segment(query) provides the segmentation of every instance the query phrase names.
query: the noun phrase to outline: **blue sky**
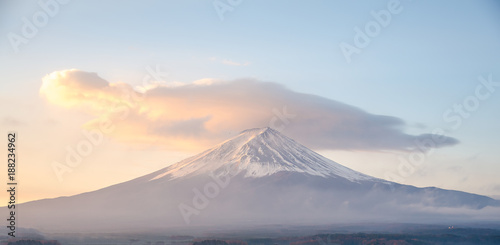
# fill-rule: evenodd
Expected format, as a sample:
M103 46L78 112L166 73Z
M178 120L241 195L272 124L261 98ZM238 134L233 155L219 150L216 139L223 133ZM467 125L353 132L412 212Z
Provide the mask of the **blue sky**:
M0 40L0 97L3 101L2 116L20 124L8 124L5 118L2 129L30 133L34 139L39 129L36 120L72 117L68 132L84 125L90 116L77 112L60 110L45 103L39 95L42 78L49 73L73 68L96 73L107 81L140 85L147 72L146 68L158 65L168 75L162 78L167 84L177 82L188 83L205 78L225 80L253 79L281 84L292 91L320 96L356 107L373 114L394 116L408 123L403 130L411 134L431 133L434 128L444 128L446 135L461 141L456 145L440 148L428 158L429 166L417 169L416 173L404 179L405 184L430 185L500 196L500 182L496 181L500 167L500 157L497 152L500 136L499 91L494 92L455 130L443 118L443 113L475 92L479 76L488 77L491 73L493 81L500 81L500 4L495 1L399 1L401 13L391 15L391 19L359 54L353 54L348 63L339 46L342 42L353 44L356 26L362 29L375 18L369 13L387 10L389 1L350 2L346 1L242 1L220 19L212 1L73 1L59 5L59 9L28 43L19 45L19 52L15 51L8 38L9 32L21 35L24 17L32 21L33 15L44 9L35 2L3 1L0 5L0 29L3 36ZM133 163L121 163L135 170L88 187L83 185L86 174L90 172L94 163L89 163L66 182L76 187L63 190L55 180L44 186L49 196L72 193L122 181L143 173L147 173L192 153L143 148L129 153L131 159L138 159L144 150L150 155L150 165L144 166ZM409 154L390 150L376 151L322 151L327 157L360 171L381 177L388 171L395 171L399 163L396 156ZM64 150L55 147L35 168L54 178L49 166L51 161L64 155ZM112 141L101 151L127 152L129 146ZM55 145L72 144L79 136L55 139ZM113 159L110 152L101 159ZM92 154L97 163L99 158L100 154ZM117 166L110 164L108 172Z

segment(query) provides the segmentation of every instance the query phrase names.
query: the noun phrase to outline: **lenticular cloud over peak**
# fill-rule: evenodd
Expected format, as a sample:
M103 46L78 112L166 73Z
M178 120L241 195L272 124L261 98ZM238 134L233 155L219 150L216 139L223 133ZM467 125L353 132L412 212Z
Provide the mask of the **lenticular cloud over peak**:
M279 84L248 79L199 83L212 80L204 79L191 83L178 86L155 86L146 90L142 95L134 90L130 84L106 81L95 73L73 69L53 72L43 78L39 94L49 103L90 114L96 118L84 125L88 129L97 129L101 119L111 120L116 127L109 135L119 140L133 144L161 143L165 148L191 151L203 149L231 136L237 135L241 130L258 127L270 127L281 130L287 134L314 149L343 150L391 150L402 151L411 150L417 147L416 141L433 141L426 146L435 148L457 144L458 140L445 136L435 137L431 134L413 135L404 132L406 123L398 117L371 114L359 108L330 99L314 95L295 92Z

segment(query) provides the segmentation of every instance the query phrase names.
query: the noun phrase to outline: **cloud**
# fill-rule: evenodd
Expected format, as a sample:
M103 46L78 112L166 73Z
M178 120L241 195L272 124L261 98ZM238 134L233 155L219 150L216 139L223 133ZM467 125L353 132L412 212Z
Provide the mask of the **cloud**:
M222 64L232 66L246 66L250 65L250 62L246 61L247 62L237 62L232 60L226 59L222 59L222 60L216 57L211 57L210 59L211 61L220 62Z
M111 120L114 130L108 134L119 140L137 144L147 143L171 149L200 150L220 142L248 128L271 126L303 144L314 149L368 150L372 151L385 150L409 151L416 148L416 141L431 143L431 147L440 147L458 144L456 139L444 136L439 139L430 134L412 135L403 132L407 124L397 117L371 114L360 109L337 101L313 95L294 92L279 84L254 80L221 81L210 79L204 79L188 84L179 84L175 86L157 86L149 88L142 94L135 91L130 85L122 83L109 83L93 73L76 70L55 71L44 77L40 95L52 104L69 108L81 110L95 117L95 120L89 122L84 126L89 129L98 129L103 120Z
M246 66L250 64L251 63L247 62L241 63L225 59L225 60L222 61L222 63L226 65L237 66Z
M500 192L500 184L496 185L493 185L491 189L495 191Z
M115 103L124 102L124 98L119 98L123 91L130 90L130 86L123 83L115 83L111 84L99 77L96 73L86 72L74 69L58 72L54 72L46 76L42 80L42 85L39 92L41 96L51 103L69 108L76 107L85 107L89 109L97 109L102 110Z

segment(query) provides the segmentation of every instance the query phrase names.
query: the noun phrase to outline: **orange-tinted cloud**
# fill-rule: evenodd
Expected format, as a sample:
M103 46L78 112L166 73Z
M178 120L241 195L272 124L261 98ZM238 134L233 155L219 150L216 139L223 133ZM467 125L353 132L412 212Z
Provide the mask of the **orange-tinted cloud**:
M358 108L336 101L313 95L294 92L279 84L252 80L218 81L206 79L188 84L176 84L176 86L157 86L149 88L143 93L136 92L130 85L122 83L109 83L93 73L76 70L55 71L44 78L40 93L50 103L64 107L82 110L96 117L84 127L96 129L104 122L112 125L113 130L107 134L121 141L137 144L151 144L172 149L199 150L210 146L228 138L245 129L268 126L282 130L285 134L310 147L317 149L386 150L413 150L416 146L415 141L430 141L433 135L411 135L404 133L405 121L395 117L370 114ZM459 143L456 139L443 136L427 146L438 147Z

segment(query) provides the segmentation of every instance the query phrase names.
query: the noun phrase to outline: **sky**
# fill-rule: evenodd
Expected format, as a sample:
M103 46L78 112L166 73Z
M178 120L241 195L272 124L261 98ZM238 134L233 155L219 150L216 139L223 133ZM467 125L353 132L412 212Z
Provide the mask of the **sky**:
M19 202L70 195L94 190L135 178L167 166L219 143L248 128L272 127L329 158L357 171L406 184L461 190L500 198L500 156L497 151L500 144L500 4L495 1L431 1L389 0L356 2L350 1L263 1L259 0L173 1L84 1L59 0L24 1L5 0L0 3L0 124L3 134L17 132ZM0 201L7 203L5 194Z

